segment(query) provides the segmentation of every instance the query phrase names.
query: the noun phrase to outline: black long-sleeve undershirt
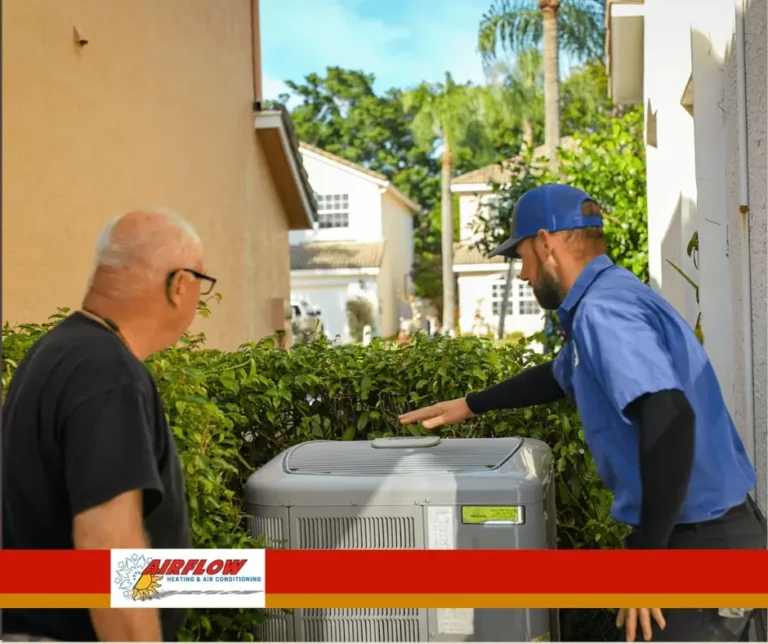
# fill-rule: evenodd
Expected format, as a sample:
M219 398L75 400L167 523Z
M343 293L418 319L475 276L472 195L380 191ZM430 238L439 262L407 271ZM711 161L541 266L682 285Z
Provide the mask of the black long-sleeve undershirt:
M666 549L688 489L693 463L695 440L695 415L684 393L678 390L665 390L641 397L629 405L627 412L638 421L640 448L640 472L642 491L642 500L639 525L627 540L627 547L634 549Z
M553 362L551 361L528 369L507 380L492 386L482 391L469 394L466 398L467 404L473 414L479 414L491 411L505 409L513 409L549 403L567 396L553 375Z
M694 413L683 392L675 390L667 390L643 396L630 404L626 410L628 416L636 419L639 429L639 463L642 491L642 499L639 525L627 541L627 547L635 549L662 549L666 548L686 495L692 469L694 449ZM567 396L553 375L553 362L548 362L526 370L514 377L466 397L467 404L472 413L479 414L494 410L513 409L549 403Z

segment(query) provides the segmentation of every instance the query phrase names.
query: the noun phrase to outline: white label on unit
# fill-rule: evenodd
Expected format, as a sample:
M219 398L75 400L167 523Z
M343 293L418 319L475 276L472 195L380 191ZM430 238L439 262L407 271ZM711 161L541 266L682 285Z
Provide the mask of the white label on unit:
M427 512L428 534L428 549L455 549L454 532L454 507L427 506Z
M455 549L455 516L453 507L427 506L428 544L428 549ZM474 635L474 609L436 609L437 630L439 634L452 635Z
M437 609L437 629L440 634L455 635L474 635L474 609L470 608L463 608L461 609Z

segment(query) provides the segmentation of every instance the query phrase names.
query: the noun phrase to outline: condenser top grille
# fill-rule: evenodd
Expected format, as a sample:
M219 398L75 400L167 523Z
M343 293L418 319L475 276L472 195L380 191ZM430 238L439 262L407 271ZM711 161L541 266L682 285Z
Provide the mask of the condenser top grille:
M292 474L368 476L469 472L492 470L500 466L519 449L523 439L514 437L493 440L473 439L438 441L428 441L393 439L389 444L385 438L374 441L315 441L299 445L288 452L283 462L285 472Z

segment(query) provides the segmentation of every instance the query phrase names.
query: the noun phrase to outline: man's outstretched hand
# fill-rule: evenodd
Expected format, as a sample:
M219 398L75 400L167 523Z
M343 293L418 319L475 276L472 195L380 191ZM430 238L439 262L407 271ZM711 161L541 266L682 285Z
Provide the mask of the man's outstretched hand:
M466 398L462 398L439 403L435 405L417 410L404 414L399 417L400 423L404 425L419 423L426 429L430 430L445 425L455 424L463 421L469 418L473 415L466 402Z

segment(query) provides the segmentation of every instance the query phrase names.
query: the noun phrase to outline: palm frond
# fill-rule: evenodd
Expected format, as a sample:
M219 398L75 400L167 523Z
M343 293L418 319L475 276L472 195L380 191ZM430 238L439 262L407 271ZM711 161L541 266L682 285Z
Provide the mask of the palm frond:
M539 48L543 35L543 19L537 0L493 0L490 8L482 17L478 32L478 47L487 70L503 53L510 54ZM605 27L605 0L562 0L558 10L558 31L560 48L580 62L602 56L604 49Z
M564 0L558 11L558 28L559 46L562 52L568 53L580 62L595 58L602 58L604 52L605 34L605 0Z
M483 16L480 23L478 35L478 47L486 66L492 64L501 53L513 53L537 47L542 37L542 17L535 0L494 0L490 8Z

